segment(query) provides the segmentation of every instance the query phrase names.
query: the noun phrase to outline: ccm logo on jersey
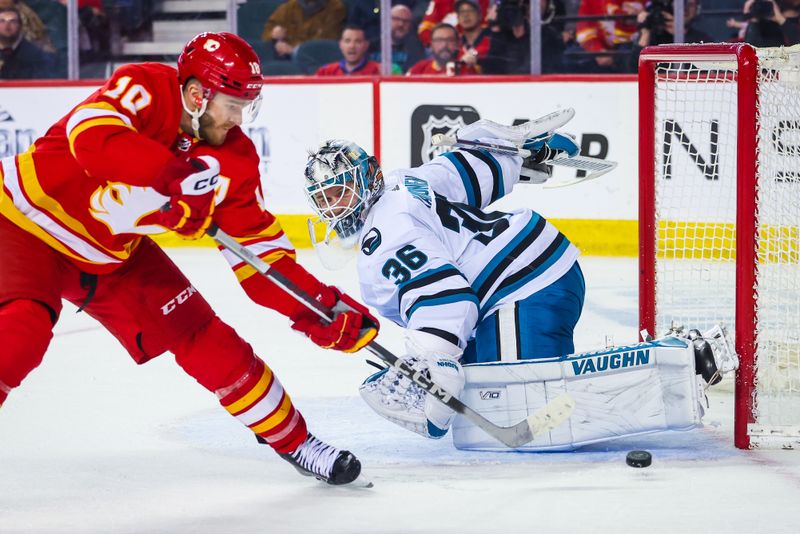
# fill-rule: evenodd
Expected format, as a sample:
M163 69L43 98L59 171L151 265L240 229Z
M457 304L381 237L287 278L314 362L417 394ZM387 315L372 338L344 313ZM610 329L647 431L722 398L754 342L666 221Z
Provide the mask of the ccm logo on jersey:
M650 349L620 352L596 356L572 362L573 371L576 376L585 374L630 367L640 366L649 364L650 356Z
M194 185L194 191L203 191L210 188L215 188L218 182L218 175L215 175L209 178L204 178L197 181Z
M192 295L197 293L197 291L193 286L189 286L178 294L177 296L169 301L163 306L161 307L163 315L167 315L177 308L177 306L183 304Z

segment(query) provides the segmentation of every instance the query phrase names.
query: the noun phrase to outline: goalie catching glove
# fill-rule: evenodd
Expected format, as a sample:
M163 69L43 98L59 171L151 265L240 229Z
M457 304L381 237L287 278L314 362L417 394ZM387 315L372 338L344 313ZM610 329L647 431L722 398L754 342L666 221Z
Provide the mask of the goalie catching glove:
M328 322L319 317L315 312L305 308L296 316L291 318L293 322L291 327L307 336L310 340L323 348L339 350L350 353L360 350L376 337L379 329L379 323L366 307L333 286L323 286L319 293L314 297L316 301L332 311L334 316L332 321Z
M176 158L164 166L152 186L158 193L170 198L159 213L159 224L174 231L186 239L197 239L203 236L210 224L214 208L215 195L220 169L218 161L210 156L201 156L197 158L188 157Z
M520 173L520 181L537 184L543 183L552 176L552 167L547 163L560 155L565 154L569 157L573 157L579 154L580 150L574 139L568 135L557 133L551 133L528 139L522 144L522 148L530 150L532 155L524 159Z

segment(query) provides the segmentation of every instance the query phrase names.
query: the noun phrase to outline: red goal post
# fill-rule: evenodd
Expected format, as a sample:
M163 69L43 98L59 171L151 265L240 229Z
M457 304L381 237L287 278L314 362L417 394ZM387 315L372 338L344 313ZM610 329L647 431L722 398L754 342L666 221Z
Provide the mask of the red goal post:
M674 323L690 328L706 329L721 321L733 335L741 366L736 373L734 439L737 448L763 446L797 448L800 442L800 49L756 49L745 43L651 46L641 53L639 65L640 328L660 335Z

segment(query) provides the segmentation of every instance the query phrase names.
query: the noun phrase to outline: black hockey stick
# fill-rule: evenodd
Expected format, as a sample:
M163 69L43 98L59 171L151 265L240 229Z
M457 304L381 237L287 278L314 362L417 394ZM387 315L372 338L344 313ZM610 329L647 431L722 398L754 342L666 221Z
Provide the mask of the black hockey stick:
M548 432L569 418L574 410L575 404L571 396L565 393L556 398L521 422L509 427L495 425L418 371L414 370L399 358L373 340L366 345L366 349L423 389L457 413L462 415L496 439L511 448L521 447L533 440L535 436ZM206 232L217 242L321 317L329 322L333 321L333 313L308 295L280 272L271 269L271 266L216 226L212 224Z
M559 154L555 158L543 161L544 164L568 167L578 170L589 171L584 177L558 182L545 186L545 188L553 188L567 186L598 178L616 168L617 162L610 161L591 157L578 155L570 157L565 154ZM453 135L435 134L431 139L431 146L452 146L456 148L481 149L505 155L516 155L525 158L532 156L531 151L516 145L512 146L501 145L472 140L460 139Z

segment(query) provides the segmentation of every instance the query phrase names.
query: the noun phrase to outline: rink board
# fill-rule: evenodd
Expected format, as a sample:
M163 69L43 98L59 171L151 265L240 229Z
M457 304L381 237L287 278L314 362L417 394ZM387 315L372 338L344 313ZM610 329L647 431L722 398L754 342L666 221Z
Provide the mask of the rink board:
M414 166L429 160L438 150L430 146L430 137L436 133L448 133L462 125L484 117L507 124L534 118L557 109L574 107L577 115L564 129L575 136L586 154L619 161L616 171L597 180L566 188L544 189L539 186L523 186L496 205L500 209L526 205L555 220L572 241L585 252L609 255L636 255L637 168L636 83L632 78L543 77L533 81L529 78L479 78L463 81L364 78L344 81L271 78L263 90L264 104L256 122L243 126L261 156L261 170L267 204L272 212L279 215L288 235L298 247L308 246L305 221L308 208L301 189L302 173L308 152L328 138L349 138L377 155L386 169ZM35 84L10 84L0 87L0 157L25 151L38 136L98 86L90 82L54 84L39 82ZM575 171L557 168L558 177L571 178ZM184 244L178 240L162 240L166 244Z

